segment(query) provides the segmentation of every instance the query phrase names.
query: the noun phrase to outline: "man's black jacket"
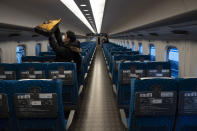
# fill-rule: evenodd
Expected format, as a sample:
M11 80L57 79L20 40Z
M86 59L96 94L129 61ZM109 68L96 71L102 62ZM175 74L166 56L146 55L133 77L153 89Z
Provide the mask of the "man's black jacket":
M79 52L80 48L80 42L78 41L71 42L65 45L64 44L63 42L61 43L56 42L54 37L50 35L49 40L50 45L55 52L56 52L56 61L59 62L69 62L74 61L76 63L77 67L77 71L79 72L81 68L81 61L80 50Z

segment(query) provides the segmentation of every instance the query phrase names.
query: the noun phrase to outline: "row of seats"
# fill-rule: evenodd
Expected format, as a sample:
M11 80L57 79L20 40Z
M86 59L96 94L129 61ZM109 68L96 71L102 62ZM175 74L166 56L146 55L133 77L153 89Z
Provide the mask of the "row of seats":
M167 78L141 78L140 80L136 80L136 78L131 78L131 98L130 105L129 118L127 119L127 123L130 131L161 131L196 131L197 127L197 87L196 89L197 82L197 78L181 78L177 79Z
M60 94L61 101L55 100L53 101L60 103L57 107L57 104L46 108L37 104L41 103L36 99L40 98L35 98L33 93L33 99L37 100L32 102L35 105L29 105L25 108L17 107L20 111L19 113L15 112L12 106L13 113L12 111L12 120L6 118L0 117L0 130L7 130L11 131L20 130L31 131L35 130L42 131L50 131L54 130L61 131L65 130L65 121L68 117L67 118L68 113L72 110L77 110L79 103L79 98L81 87L79 88L78 82L77 78L82 79L80 81L83 85L84 76L87 72L93 58L94 52L96 47L96 43L90 42L81 43L82 53L80 54L86 54L81 57L85 63L86 64L82 63L82 68L81 77L77 77L77 74L76 68L76 64L71 62L53 62L56 56L51 52L41 52L39 56L27 56L22 58L24 63L20 64L0 64L0 82L7 83L9 86L9 82L12 83L12 80L18 87L18 91L23 93L23 88L27 88L26 92L32 86L44 88L41 93L50 93L44 90L49 87L47 83L50 82L52 78L55 81L59 81L61 78L61 91L58 95ZM0 95L0 116L5 113L1 114L1 110L5 110L1 104L1 98L4 98L4 96ZM26 116L19 116L17 114L21 113ZM30 104L32 100L28 100L28 104ZM25 112L24 110L33 111L31 112ZM26 81L21 84L20 85L20 81ZM0 89L0 93L5 94ZM45 111L47 108L49 108L48 112ZM13 100L11 95L9 99ZM45 96L45 94L41 94L41 96ZM27 95L23 95L23 97L27 97ZM13 103L13 101L9 101L9 103ZM45 63L47 62L52 62L54 63ZM28 83L27 79L30 79ZM35 78L37 80L31 80ZM41 85L37 84L35 83L40 83ZM2 86L7 88L8 86ZM63 107L59 107L60 104ZM11 124L10 128L8 125ZM47 82L42 82L46 80ZM19 88L21 86L21 91ZM43 86L46 85L46 88ZM45 97L52 96L50 95ZM43 102L45 103L45 99ZM52 100L49 101L53 102ZM57 113L60 112L61 114ZM53 113L56 112L56 114Z
M82 73L81 78L81 84L84 84L84 80L86 79L89 68L92 62L96 47L96 43L94 42L84 42L80 44L81 50L82 48L81 57L82 58L81 62L82 60L81 65L81 75Z
M170 69L170 63L168 62L119 62L118 66L117 81L116 83L117 91L118 104L120 108L128 108L130 103L131 89L130 84L130 79L131 77L135 78L148 77L170 77L171 74Z
M158 77L156 76L165 77L170 77L170 63L168 62L151 62L150 59L150 55L142 55L137 54L139 53L138 51L132 52L132 51L120 46L116 45L112 43L107 43L103 44L103 52L106 59L106 63L108 67L110 75L111 75L113 84L114 92L116 92L118 103L119 108L129 109L130 99L130 77Z
M197 82L197 78L183 78L175 79L171 78L171 66L169 62L142 62L143 60L139 60L140 62L135 62L136 60L131 55L127 55L117 54L111 57L109 51L118 50L122 47L108 43L103 45L103 49L106 60L107 65L110 66L110 61L112 61L112 70L109 70L109 72L113 72L114 70L118 70L116 76L118 76L118 80L114 80L117 84L118 104L121 109L120 111L122 114L122 108L126 111L127 115L121 115L121 117L126 116L126 127L128 124L128 130L131 131L196 131L197 127L196 120L197 122L197 90L196 86ZM109 47L108 51L105 47ZM114 49L109 48L114 46ZM112 79L114 76L112 74ZM124 109L126 107L127 110Z
M88 67L90 66L92 58L93 55L94 57L94 52L96 47L96 43L94 42L84 42L80 44L80 48L82 49L81 56L81 62L82 60L81 67L81 73L79 77L78 76L80 83L78 84L82 85L84 84L85 76L87 75L85 75L88 71ZM54 52L40 52L40 56L26 56L22 57L22 62L54 62L56 57Z
M64 104L66 107L71 106L75 106L77 105L78 95L78 89L79 91L77 79L76 64L74 63L31 63L13 64L2 64L4 63L0 64L0 73L1 71L0 78L2 80L31 79L62 79L63 81L63 95L62 93Z
M62 79L63 81L63 92L62 94L65 110L76 109L78 104L78 96L82 89L80 89L80 83L78 83L78 79L80 79L81 84L83 84L85 74L83 73L79 74L84 78L82 79L81 77L77 77L76 65L75 63L67 62L62 62L60 63L32 63L12 64L0 64L0 80L8 80L29 79ZM87 44L88 43L83 43L83 49L88 48L87 55L88 58L87 63L91 63L89 62L92 58L92 56L94 52L96 45L95 43L91 43ZM55 59L55 56L37 56L39 57L33 56L36 58L41 58L46 60L46 58L50 58L54 57ZM83 68L86 66L82 64ZM29 61L28 58L27 61ZM26 58L29 56L25 57Z
M62 81L60 80L52 81L54 80L1 80L0 83L0 130L3 131L65 131L66 129L67 120L64 117L64 112L62 98Z
M112 61L112 57L116 54L120 54L131 55L136 55L140 53L137 51L131 51L131 50L121 46L116 45L112 43L104 43L103 46L103 52L105 56L107 64L108 64L109 66Z

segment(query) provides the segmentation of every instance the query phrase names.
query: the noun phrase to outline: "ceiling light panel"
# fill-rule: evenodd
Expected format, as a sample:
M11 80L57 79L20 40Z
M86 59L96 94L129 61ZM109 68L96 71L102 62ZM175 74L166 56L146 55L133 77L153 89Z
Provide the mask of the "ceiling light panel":
M102 24L103 17L104 11L106 0L89 0L91 5L93 14L95 21L98 33L100 33Z
M97 29L95 27L96 24L94 18L92 10L90 3L90 1L88 0L74 0L75 2L78 6L81 11L89 22L90 24L95 31L96 33L97 31ZM84 4L88 6L84 7L80 7L82 6L79 6ZM89 18L90 19L93 21L93 24L91 23L90 22ZM90 15L85 15L88 14Z
M86 7L88 5L83 4L79 5L82 7Z
M94 30L87 20L79 8L76 4L74 0L60 0L63 4L75 14L88 28L94 33L96 32ZM81 4L80 6L87 6L85 4Z

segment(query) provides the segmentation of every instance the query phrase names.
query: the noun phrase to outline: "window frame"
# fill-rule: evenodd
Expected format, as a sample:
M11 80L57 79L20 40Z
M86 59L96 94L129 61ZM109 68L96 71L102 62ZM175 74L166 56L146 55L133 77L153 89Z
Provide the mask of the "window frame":
M41 51L41 47L41 43L37 43L35 47L35 56L36 56L39 56L39 55ZM38 55L37 54L37 46L39 46L40 47L39 51L40 49L40 51L38 54Z
M132 42L132 49L131 47L132 51L135 51L135 42Z
M18 45L16 48L16 52L18 47L23 47L24 52L24 56L26 56L27 51L26 53L26 45L20 44L22 45ZM17 51L16 53L16 62L18 63L22 63L22 58L20 62L17 61L18 56L17 58ZM23 56L22 54L21 59Z
M166 49L166 61L169 61L171 65L171 77L178 78L179 76L179 49L175 46L167 46ZM173 74L174 71L172 71L176 69L172 68L172 61L174 61L169 59L170 51L172 49L176 49L178 53L178 59L177 72L176 76L173 76L174 72ZM173 65L174 67L174 64Z
M140 54L143 54L143 46L141 42L139 42L138 45L138 49Z
M130 43L128 39L127 42L127 49L130 49Z
M0 63L2 63L3 55L3 51L0 47Z
M152 43L150 43L149 46L149 54L151 58L151 61L156 61L156 49L155 45ZM155 52L154 53L155 55L151 55L152 46L154 46L154 50Z

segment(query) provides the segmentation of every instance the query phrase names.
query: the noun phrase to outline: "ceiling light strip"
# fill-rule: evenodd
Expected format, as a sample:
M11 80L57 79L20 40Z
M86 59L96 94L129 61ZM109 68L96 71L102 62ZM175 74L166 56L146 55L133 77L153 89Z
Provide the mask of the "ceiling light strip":
M104 11L106 0L90 0L90 3L92 8L93 14L95 21L98 33L100 33L102 24L103 17Z
M63 4L73 12L85 25L94 33L95 33L94 29L93 29L83 14L74 1L75 0L60 0Z

